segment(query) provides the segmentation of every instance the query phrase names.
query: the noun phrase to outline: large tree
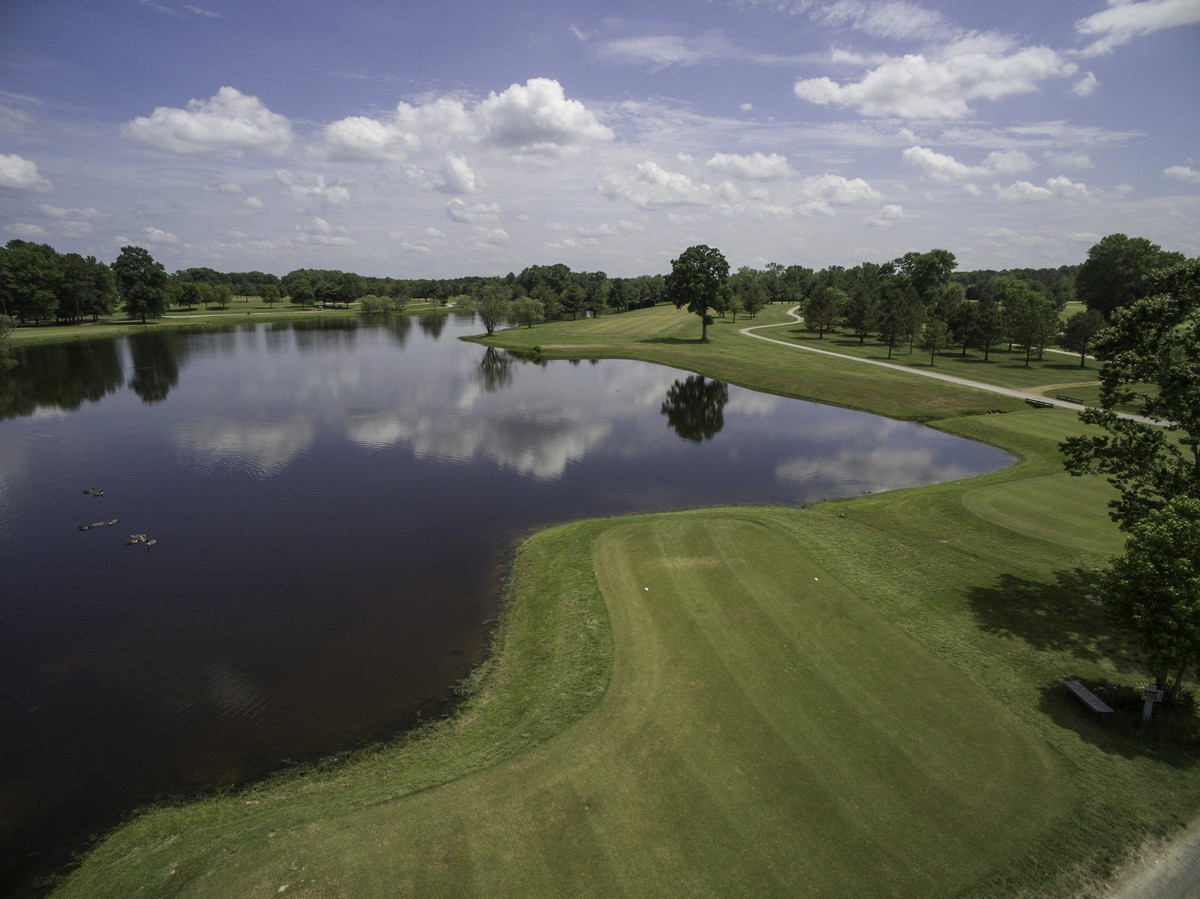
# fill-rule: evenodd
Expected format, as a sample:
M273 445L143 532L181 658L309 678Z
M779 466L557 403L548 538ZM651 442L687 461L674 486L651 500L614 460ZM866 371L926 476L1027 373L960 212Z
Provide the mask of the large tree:
M729 275L729 265L720 251L706 245L696 245L687 249L677 258L672 261L672 270L666 277L665 285L668 299L678 308L687 307L688 311L700 317L702 324L701 342L707 342L707 327L713 320L708 309L719 307Z
M1093 343L1095 338L1105 325L1103 315L1093 308L1072 314L1064 324L1061 336L1061 344L1064 348L1080 354L1080 368L1085 367L1087 354Z
M472 299L471 308L485 328L487 336L491 336L498 325L502 323L512 315L512 293L511 288L504 284L485 284L478 295Z
M1096 337L1095 354L1101 361L1101 406L1080 413L1081 421L1102 431L1070 438L1061 445L1067 470L1074 475L1101 473L1117 488L1119 496L1110 503L1110 516L1127 531L1150 510L1160 507L1170 498L1184 496L1200 499L1200 259L1194 259L1155 274L1150 280L1151 295L1115 312L1111 326ZM1117 414L1117 407L1132 408L1157 425Z
M1159 687L1173 698L1178 695L1185 673L1200 661L1200 499L1177 496L1160 509L1149 512L1132 527L1124 553L1113 560L1111 568L1102 575L1100 590L1107 616L1114 624L1131 634L1143 650L1148 667Z
M1089 249L1086 260L1080 267L1075 280L1076 295L1088 308L1097 310L1110 320L1116 310L1129 306L1151 292L1147 277L1155 270L1173 265L1185 260L1181 254L1167 251L1145 238L1116 233L1103 238Z
M123 246L118 257L112 265L112 271L127 314L131 317L140 317L143 325L149 317L160 317L166 309L167 287L167 274L161 263L156 262L146 249L136 246Z

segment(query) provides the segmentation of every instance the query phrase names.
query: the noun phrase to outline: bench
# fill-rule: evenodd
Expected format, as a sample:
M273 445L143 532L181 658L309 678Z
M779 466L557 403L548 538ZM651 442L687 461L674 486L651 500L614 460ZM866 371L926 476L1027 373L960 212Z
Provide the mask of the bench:
M1102 715L1110 714L1113 710L1098 697L1076 680L1066 680L1064 685L1073 695L1087 706L1092 712Z
M1059 400L1070 402L1078 405L1082 405L1083 401L1079 398L1062 394L1057 394L1056 397Z
M1036 408L1053 408L1053 403L1044 400L1040 400L1029 397L1025 398L1026 403Z

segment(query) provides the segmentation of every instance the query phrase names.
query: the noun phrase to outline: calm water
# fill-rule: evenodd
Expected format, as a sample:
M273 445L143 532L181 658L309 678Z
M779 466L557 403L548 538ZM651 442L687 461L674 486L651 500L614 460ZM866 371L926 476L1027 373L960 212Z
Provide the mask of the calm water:
M1008 455L915 425L741 390L661 367L623 361L530 364L452 338L480 330L468 320L446 317L370 324L343 319L185 335L166 331L123 340L27 350L23 369L0 379L0 848L10 885L139 803L259 776L288 762L324 755L390 734L444 709L450 688L479 661L496 607L499 571L516 538L537 526L581 517L736 503L800 503L967 476L1007 465ZM125 544L131 533L158 540L155 546ZM79 530L116 517L119 524Z

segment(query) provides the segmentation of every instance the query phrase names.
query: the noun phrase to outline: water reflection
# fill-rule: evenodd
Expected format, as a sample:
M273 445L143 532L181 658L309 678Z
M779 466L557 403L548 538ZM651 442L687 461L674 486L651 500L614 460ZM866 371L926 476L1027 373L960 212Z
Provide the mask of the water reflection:
M181 366L187 354L187 341L179 331L167 330L162 332L136 334L129 338L128 343L133 371L129 386L145 403L157 403L166 399L171 389L178 383ZM226 352L236 348L231 331L221 335L230 339Z
M511 385L513 376L512 371L514 359L508 352L487 346L479 363L478 373L480 382L486 391L490 393Z
M31 415L40 409L76 410L85 402L96 402L120 389L125 383L124 369L116 341L84 341L40 347L18 349L19 366L6 370L0 369L0 420Z
M710 380L698 375L692 375L673 383L661 408L661 413L667 417L669 426L683 439L698 442L712 439L724 426L724 408L729 396L727 385L720 381Z

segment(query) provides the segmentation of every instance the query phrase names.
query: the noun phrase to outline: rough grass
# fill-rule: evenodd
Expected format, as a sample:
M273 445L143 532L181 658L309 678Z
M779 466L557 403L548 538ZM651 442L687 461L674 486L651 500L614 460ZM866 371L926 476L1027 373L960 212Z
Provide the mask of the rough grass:
M1095 569L1122 546L1105 512L1106 486L1063 474L1056 443L1080 427L1068 412L1022 409L1014 414L950 416L939 427L1009 449L1022 460L1009 469L979 478L802 509L729 509L578 523L544 531L521 548L495 652L456 716L406 740L319 771L140 817L106 841L62 888L62 895L549 895L1089 895L1144 838L1168 835L1194 816L1200 802L1195 725L1167 732L1137 728L1135 712L1099 722L1061 688L1062 679L1075 676L1094 686L1139 683L1142 676L1129 647L1107 628L1091 592ZM754 385L792 377L806 396L816 375L791 352L717 330L713 343L678 352L685 365ZM938 406L924 404L925 380L872 371L873 391L858 405L895 405L907 391L915 418ZM638 345L630 315L601 320L571 344ZM972 399L949 395L943 402L969 409Z

